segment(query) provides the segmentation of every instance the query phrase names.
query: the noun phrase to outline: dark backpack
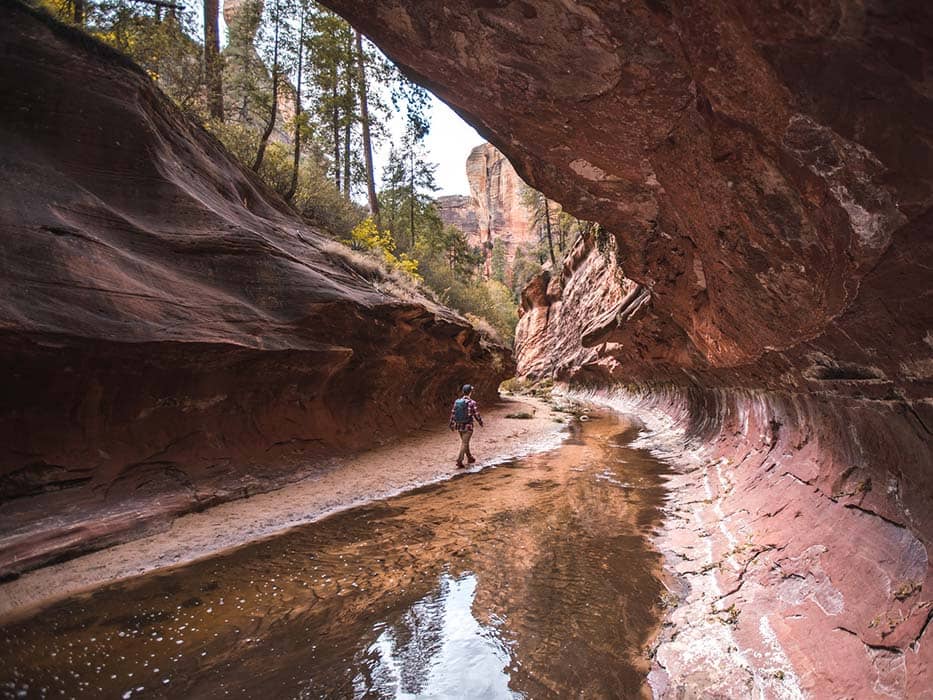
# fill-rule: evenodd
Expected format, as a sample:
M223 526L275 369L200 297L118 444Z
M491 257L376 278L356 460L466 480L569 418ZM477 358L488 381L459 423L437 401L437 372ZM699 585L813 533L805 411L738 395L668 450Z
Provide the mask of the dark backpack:
M469 408L469 399L465 398L460 398L455 401L454 406L454 421L457 423L467 423L471 421L471 418Z

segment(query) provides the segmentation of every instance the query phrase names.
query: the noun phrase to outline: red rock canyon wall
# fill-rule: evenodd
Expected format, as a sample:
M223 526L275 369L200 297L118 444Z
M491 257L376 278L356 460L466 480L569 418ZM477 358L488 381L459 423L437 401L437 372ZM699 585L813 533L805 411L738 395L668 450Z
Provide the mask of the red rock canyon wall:
M44 562L164 526L171 515L272 487L322 466L331 456L385 441L430 420L445 421L448 403L462 381L473 381L487 401L514 368L506 351L487 342L459 317L412 292L394 293L390 284L344 258L340 247L304 224L211 137L177 111L140 70L101 45L37 17L15 2L0 7L0 216L0 356L5 373L0 404L0 575L9 576Z
M448 196L437 199L439 215L444 223L455 226L463 231L471 245L480 247L499 241L504 245L507 268L511 271L517 247L537 244L538 232L533 226L533 213L522 201L525 185L505 156L489 143L484 143L473 149L467 159L466 170L471 196Z
M667 540L671 551L685 556L707 537L716 560L710 585L746 612L717 626L732 629L723 658L696 656L669 638L658 651L659 666L670 672L665 694L760 692L764 697L930 697L933 647L929 630L933 585L929 560L933 535L933 385L933 339L930 313L933 180L933 6L917 1L735 2L454 0L449 2L326 0L475 126L512 161L520 177L582 218L601 222L610 238L580 242L562 269L532 282L526 293L516 352L521 373L556 376L576 391L671 417L685 436L703 445L692 475L702 483L696 522L680 522L680 541ZM687 640L691 621L683 618L703 587L696 577L672 620Z

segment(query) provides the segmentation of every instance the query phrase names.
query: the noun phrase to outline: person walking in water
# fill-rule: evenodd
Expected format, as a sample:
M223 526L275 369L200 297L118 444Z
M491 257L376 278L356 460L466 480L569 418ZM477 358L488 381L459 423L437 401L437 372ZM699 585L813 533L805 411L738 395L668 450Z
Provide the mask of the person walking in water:
M456 464L458 469L466 467L463 460L465 456L470 464L475 463L475 459L470 450L470 442L474 428L474 419L480 426L484 426L477 404L471 397L473 386L466 383L462 388L463 396L454 401L449 422L450 431L458 431L461 441L461 445Z

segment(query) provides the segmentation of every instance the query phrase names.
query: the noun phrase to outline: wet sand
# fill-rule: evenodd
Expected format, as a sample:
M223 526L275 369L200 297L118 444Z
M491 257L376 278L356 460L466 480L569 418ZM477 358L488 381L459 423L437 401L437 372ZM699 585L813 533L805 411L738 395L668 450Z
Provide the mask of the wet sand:
M631 443L640 430L631 420L608 413L599 419L571 424L569 437L558 447L352 509L203 561L111 585L51 606L34 617L0 627L0 695L129 697L464 697L479 698L648 697L649 644L657 630L664 598L660 556L649 543L661 523L668 467Z
M363 453L286 487L178 517L162 532L29 572L15 580L0 585L0 622L30 614L36 607L116 581L172 566L191 562L373 500L383 499L419 486L450 478L458 471L453 464L460 441L442 424L393 444ZM546 402L530 397L507 398L493 408L483 410L486 427L477 429L472 446L478 461L471 470L475 471L508 458L557 446L561 439L563 414L555 413ZM532 419L509 419L506 414L533 413Z

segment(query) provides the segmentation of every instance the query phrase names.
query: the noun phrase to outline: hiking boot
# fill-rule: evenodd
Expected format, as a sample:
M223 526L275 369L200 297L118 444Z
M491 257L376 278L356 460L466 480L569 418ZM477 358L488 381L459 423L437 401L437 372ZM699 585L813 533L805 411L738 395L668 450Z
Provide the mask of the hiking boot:
M471 465L472 464L476 462L476 459L472 456L468 456L468 461Z
M465 468L465 466L463 462L459 461L457 462L456 463L456 468L461 469Z

